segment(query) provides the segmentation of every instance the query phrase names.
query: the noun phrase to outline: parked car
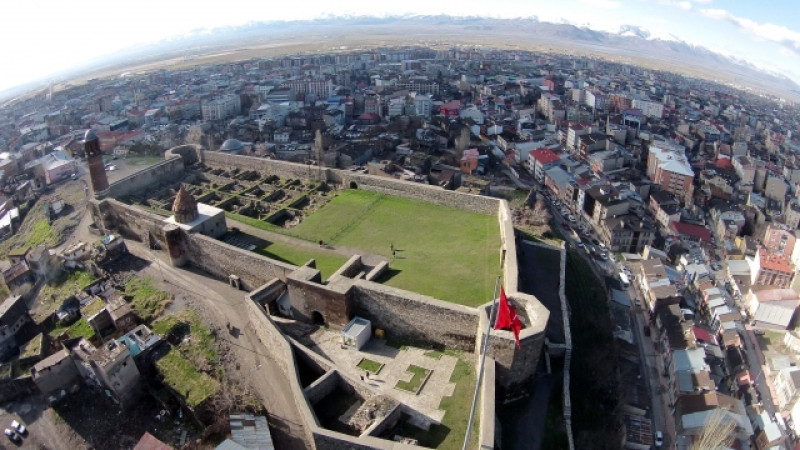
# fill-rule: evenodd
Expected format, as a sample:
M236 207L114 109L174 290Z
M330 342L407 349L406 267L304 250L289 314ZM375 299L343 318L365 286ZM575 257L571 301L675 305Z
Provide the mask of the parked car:
M6 428L3 433L8 437L8 439L17 444L21 443L21 437L15 433L15 432L10 429Z
M23 436L27 435L27 430L25 426L21 423L14 419L11 423L11 427L19 434Z
M664 442L663 433L660 431L656 431L654 440L654 444L656 448L659 448L663 446Z

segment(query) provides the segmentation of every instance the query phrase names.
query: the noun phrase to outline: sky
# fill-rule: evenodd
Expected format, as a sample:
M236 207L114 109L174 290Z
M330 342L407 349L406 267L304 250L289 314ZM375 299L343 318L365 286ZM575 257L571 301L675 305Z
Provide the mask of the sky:
M294 0L290 2L270 2L246 0L226 0L222 2L175 0L116 2L92 0L27 0L3 3L0 18L0 60L3 68L0 72L0 91L35 80L45 79L61 71L78 68L95 58L140 45L184 35L195 31L272 20L299 20L342 15L362 15L439 14L508 18L536 16L542 21L567 23L617 33L622 25L633 25L645 29L655 38L680 40L747 61L760 68L784 75L800 84L800 0L535 0L465 0L451 1L408 0L389 2L354 0Z

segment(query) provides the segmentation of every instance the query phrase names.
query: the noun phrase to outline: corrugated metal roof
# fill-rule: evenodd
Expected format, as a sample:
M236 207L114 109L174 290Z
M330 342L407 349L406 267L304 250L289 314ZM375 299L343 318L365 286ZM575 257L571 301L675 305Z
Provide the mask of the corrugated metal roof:
M232 439L237 443L249 449L268 450L274 450L274 446L265 416L255 416L251 414L230 414L230 422Z

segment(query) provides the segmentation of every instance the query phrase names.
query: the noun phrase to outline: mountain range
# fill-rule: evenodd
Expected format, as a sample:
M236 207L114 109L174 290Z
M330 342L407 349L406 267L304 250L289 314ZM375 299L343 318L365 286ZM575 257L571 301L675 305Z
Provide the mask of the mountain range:
M510 19L471 17L405 15L380 17L370 16L333 16L313 20L256 22L239 26L199 30L165 40L122 50L112 55L96 59L88 66L51 77L62 81L91 74L105 76L130 70L157 67L159 61L190 57L200 64L211 55L226 54L232 60L274 55L302 51L326 52L334 48L367 48L377 46L408 45L479 45L489 47L537 50L607 58L623 62L682 73L800 101L800 86L787 77L760 69L745 61L728 57L679 40L673 36L655 37L646 29L635 25L624 25L615 34L572 24L543 22L534 17ZM42 82L25 86L26 90L42 86Z

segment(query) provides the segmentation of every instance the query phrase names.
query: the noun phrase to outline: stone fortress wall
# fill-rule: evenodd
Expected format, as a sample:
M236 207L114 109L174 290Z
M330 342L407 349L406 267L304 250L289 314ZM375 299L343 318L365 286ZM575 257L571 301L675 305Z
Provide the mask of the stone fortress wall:
M178 155L172 155L172 157L147 168L147 169L134 173L111 184L108 189L101 194L104 198L119 199L166 182L171 182L181 177L184 171L184 159Z
M323 283L313 260L300 267L273 260L202 235L174 231L165 234L163 217L109 198L91 202L96 222L106 230L114 229L127 238L153 240L170 252L177 251L181 257L172 262L188 263L224 280L231 275L238 275L245 290L252 290L276 280L287 286L297 318L310 321L314 312L320 313L332 328L343 328L354 314L373 320L374 326L414 342L439 347L449 347L477 353L482 345L488 318L486 308L471 308L446 302L427 296L387 286L356 276L360 262L352 258L338 275ZM345 171L265 159L203 151L195 146L182 146L167 153L173 158L114 183L101 197L129 195L153 184L177 180L184 169L195 157L209 166L259 171L267 175L306 180L322 180L348 188L364 189L497 216L501 234L498 262L502 266L506 291L511 300L523 314L522 350L516 350L511 332L493 332L489 347L489 361L497 362L487 372L506 396L519 394L518 388L533 379L544 340L544 331L549 313L534 296L517 293L518 268L514 232L509 206L504 200L444 190L438 187ZM311 408L301 407L305 414L310 414L308 424L320 431L311 433L316 441L325 448L382 448L397 444L381 440L382 445L356 445L346 436L320 428ZM288 353L281 350L284 360L279 362L289 376L298 405L308 405L301 389L293 354L290 347ZM287 340L270 319L252 319L251 323L264 344ZM494 434L493 419L482 420L481 442L492 442ZM487 384L481 395L485 399L495 399L494 385ZM482 406L483 412L493 414L494 404ZM253 303L259 313L263 311Z

